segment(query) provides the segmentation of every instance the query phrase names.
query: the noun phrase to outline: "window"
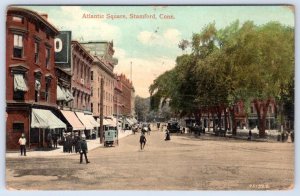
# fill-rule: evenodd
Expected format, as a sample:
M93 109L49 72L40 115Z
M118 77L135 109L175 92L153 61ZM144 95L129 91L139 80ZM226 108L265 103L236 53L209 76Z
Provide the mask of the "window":
M13 99L16 100L20 100L18 101L24 100L24 91L14 91Z
M14 22L19 22L23 24L24 22L24 18L20 16L13 16L12 19Z
M93 114L93 103L91 103L91 111Z
M46 48L46 67L48 67L50 62L50 48Z
M100 89L98 87L98 97L100 97Z
M24 132L24 123L22 122L13 122L13 132Z
M91 96L93 96L93 87L91 87Z
M20 58L24 57L23 56L23 37L22 35L14 34L14 44L13 53L13 57Z
M49 94L50 90L50 84L51 80L47 79L49 80L46 80L45 95L45 101L48 102L50 101L50 92Z
M91 79L93 82L93 71L91 71Z
M39 80L40 79L35 79L35 102L38 102L40 97L40 92L41 84Z
M24 99L25 90L26 92L28 89L27 85L25 81L24 76L23 74L14 74L14 91L13 98L14 100L23 101Z
M39 62L39 44L40 43L36 42L34 44L35 52L34 61L37 65Z
M98 114L100 111L100 104L98 102Z

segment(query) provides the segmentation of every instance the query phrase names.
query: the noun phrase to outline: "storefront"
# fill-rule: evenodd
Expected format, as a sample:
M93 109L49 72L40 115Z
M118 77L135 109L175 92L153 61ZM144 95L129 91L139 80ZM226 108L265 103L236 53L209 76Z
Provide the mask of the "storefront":
M66 124L64 123L58 118L49 110L32 108L31 116L31 120L29 136L29 147L46 147L47 137L54 134L61 135L62 133L66 128Z
M84 132L87 139L91 139L93 132L93 131L97 131L95 130L94 129L94 125L91 123L89 118L82 112L76 112L75 111L76 115L82 124L83 124L85 128Z
M85 129L85 127L80 121L76 115L73 111L60 110L60 112L61 112L63 116L66 120L68 122L69 126L68 126L66 131L76 133L79 135L83 134L82 133Z

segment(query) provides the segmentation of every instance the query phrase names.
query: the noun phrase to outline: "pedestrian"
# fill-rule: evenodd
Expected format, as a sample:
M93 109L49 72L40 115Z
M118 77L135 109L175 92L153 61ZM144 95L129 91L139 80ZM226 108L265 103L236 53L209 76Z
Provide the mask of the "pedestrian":
M151 131L150 124L148 124L148 125L148 131L147 132L149 136Z
M170 139L170 133L168 129L166 130L166 134L165 141L171 140Z
M72 133L71 141L72 145L72 152L75 152L76 142L75 137Z
M67 152L72 153L72 138L70 133L68 133L68 135L66 139L66 143L67 145L66 144Z
M292 143L291 134L290 130L287 134L287 141L288 143Z
M52 148L52 134L50 132L47 134L47 138L48 148Z
M63 152L67 152L67 146L66 137L66 133L64 133L62 137L62 138Z
M284 131L282 131L281 136L281 141L284 142L285 142L285 135Z
M140 146L141 150L143 150L145 146L146 142L147 141L145 136L143 132L140 137Z
M57 139L57 134L54 134L53 137L53 142L54 148L57 148L57 143L58 137Z
M294 131L292 131L291 134L291 140L293 144L294 142Z
M80 165L82 162L82 158L84 154L85 158L86 164L90 163L88 160L87 156L88 150L87 144L86 141L85 136L83 135L80 141L80 146L79 144L80 150L79 148L80 158Z
M20 137L18 142L20 146L21 157L24 153L24 156L26 156L26 140L25 135L26 134L22 133L21 137Z
M79 152L80 146L80 138L78 134L76 134L75 137L75 153Z
M249 129L249 133L248 140L251 140L252 138L252 133L251 129Z

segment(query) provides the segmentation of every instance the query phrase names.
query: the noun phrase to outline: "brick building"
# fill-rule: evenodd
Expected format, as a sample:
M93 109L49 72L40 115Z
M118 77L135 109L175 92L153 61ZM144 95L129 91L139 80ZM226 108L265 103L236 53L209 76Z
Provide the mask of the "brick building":
M103 116L113 116L113 105L114 83L114 75L113 71L116 64L117 66L117 59L113 58L114 52L113 46L113 42L102 41L104 42L91 42L81 43L86 49L94 58L94 60L91 69L91 78L90 76L91 84L91 101L90 106L94 117L100 117L100 106L101 84L101 78L104 81L103 86L104 91L103 92Z
M74 98L72 102L71 103L71 107L72 107L74 111L80 111L88 113L90 113L91 109L90 107L91 95L91 69L93 61L93 58L85 49L80 43L76 41L72 41L71 53L72 63L71 61L72 67L71 65L72 72L71 70L72 78L71 83L72 93Z
M123 74L119 74L121 75L116 75L115 83L114 98L114 114L120 116L132 117L132 103L133 103L132 99L133 87L131 81Z
M18 148L18 139L24 132L26 137L29 147L44 145L45 139L48 132L65 128L65 124L60 121L53 113L57 110L56 105L56 99L57 83L55 75L54 52L54 37L60 32L47 21L47 15L42 16L32 11L21 8L9 7L7 11L6 26L6 101L7 106L6 109L7 114L6 127L7 134L6 135L7 149L13 149ZM40 121L35 121L38 117Z

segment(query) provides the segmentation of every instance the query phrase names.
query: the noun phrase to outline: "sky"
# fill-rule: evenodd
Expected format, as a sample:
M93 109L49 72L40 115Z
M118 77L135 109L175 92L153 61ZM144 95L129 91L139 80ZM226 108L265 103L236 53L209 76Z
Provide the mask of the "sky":
M155 78L166 71L172 69L175 65L176 57L182 54L182 50L178 48L179 41L183 39L191 40L193 33L199 33L208 24L214 22L217 29L221 29L229 25L238 19L241 24L248 20L252 21L258 25L262 25L272 21L276 21L286 25L294 27L295 22L293 8L285 6L28 6L24 7L40 13L47 13L49 22L60 30L72 30L72 40L85 41L113 41L115 52L114 57L118 58L118 63L115 67L114 72L124 74L130 79L132 79L136 94L142 97L149 97L149 87ZM155 19L131 19L129 14L142 15L155 15ZM103 18L93 18L83 17L89 15L103 15ZM124 15L126 18L119 18L111 19L110 15ZM130 73L132 64L132 76Z

